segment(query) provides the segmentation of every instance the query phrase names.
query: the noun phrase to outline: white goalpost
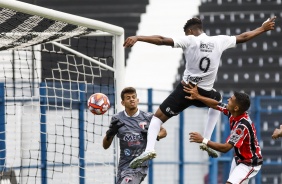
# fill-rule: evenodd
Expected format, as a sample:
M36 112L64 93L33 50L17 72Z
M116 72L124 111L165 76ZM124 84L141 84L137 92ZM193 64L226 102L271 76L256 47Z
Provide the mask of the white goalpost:
M0 0L0 64L1 68L0 83L0 183L40 183L45 184L50 183L54 184L115 183L118 148L116 141L107 151L102 148L102 140L108 127L111 116L116 112L123 109L119 101L119 95L124 85L124 74L125 68L123 43L124 39L124 32L123 28L110 24L17 1ZM93 115L87 108L87 100L90 95L97 92L102 92L110 98L111 108L103 115Z

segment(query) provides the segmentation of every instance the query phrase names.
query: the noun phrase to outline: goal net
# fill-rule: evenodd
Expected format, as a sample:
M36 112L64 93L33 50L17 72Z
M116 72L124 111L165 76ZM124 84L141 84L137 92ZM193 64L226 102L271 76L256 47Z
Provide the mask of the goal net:
M122 45L124 37L122 28L113 25L25 3L17 1L0 0L0 64L1 68L0 79L0 183L50 183L55 184L114 183L118 151L116 142L107 150L102 149L102 141L109 124L110 118L116 111L121 109L118 97L123 86L124 62L124 53ZM111 108L103 115L93 115L87 108L87 100L90 95L97 92L105 93L109 98L111 103Z

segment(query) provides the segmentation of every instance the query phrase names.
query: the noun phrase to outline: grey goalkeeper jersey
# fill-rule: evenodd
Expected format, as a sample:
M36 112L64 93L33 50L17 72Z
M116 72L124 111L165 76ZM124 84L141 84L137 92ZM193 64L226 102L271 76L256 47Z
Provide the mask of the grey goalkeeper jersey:
M145 150L147 142L147 134L141 133L144 132L146 126L148 127L153 115L152 113L149 113L138 110L134 116L129 117L124 110L114 115L114 118L118 118L120 122L126 123L119 130L117 136L120 142L120 157L118 169L118 176L121 177L130 173L136 172L140 172L147 175L148 166L148 162L144 162L141 167L135 169L131 169L128 164L135 158L141 154Z

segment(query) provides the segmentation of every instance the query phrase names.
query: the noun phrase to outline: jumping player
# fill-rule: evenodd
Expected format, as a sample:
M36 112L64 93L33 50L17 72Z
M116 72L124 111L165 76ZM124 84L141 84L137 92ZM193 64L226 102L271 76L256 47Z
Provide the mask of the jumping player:
M205 97L199 94L197 89L197 85L193 88L190 84L189 87L184 87L184 91L191 95L184 97L190 100L198 100L204 103L208 106L221 112L229 118L229 121L231 133L227 139L226 143L221 143L213 142L206 138L201 136L201 134L194 132L189 133L190 137L190 142L202 143L220 152L226 153L227 152L234 147L235 152L231 167L227 184L234 184L241 183L247 184L250 178L255 176L259 171L263 162L261 151L256 134L256 129L247 112L250 106L250 99L248 95L244 93L236 92L228 100L228 104L224 104L216 100Z
M156 152L154 151L155 141L161 125L173 116L177 115L189 106L193 105L199 107L206 107L206 105L200 101L196 100L189 100L184 98L185 94L182 87L189 84L198 85L199 93L203 96L221 101L221 97L220 93L214 90L213 87L220 61L221 56L224 50L234 47L237 44L246 42L263 33L270 30L273 30L275 26L275 17L268 19L259 27L251 31L248 31L236 36L229 36L223 35L213 36L209 36L204 33L202 22L199 18L193 18L187 21L184 27L185 36L178 38L169 38L157 35L151 36L132 36L127 38L124 43L124 47L132 47L137 41L146 42L151 44L171 46L177 48L182 48L185 56L186 66L181 83L174 90L164 101L156 111L151 121L148 132L148 140L145 152L131 162L130 167L135 168L137 167L143 162L149 159L156 157ZM208 118L204 134L205 138L210 138L213 130L218 119L220 112L213 109L209 108L208 114ZM217 153L213 150L209 148L204 144L200 144L200 148L207 151L211 157L217 157Z

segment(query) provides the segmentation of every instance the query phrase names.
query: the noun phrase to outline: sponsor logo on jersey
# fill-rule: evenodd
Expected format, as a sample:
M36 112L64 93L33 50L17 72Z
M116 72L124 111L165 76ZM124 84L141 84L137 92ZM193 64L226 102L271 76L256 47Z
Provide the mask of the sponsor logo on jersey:
M137 133L132 133L134 134L126 134L123 138L123 140L127 142L128 144L128 146L140 145L141 144L140 140L143 140L143 136L142 135Z
M143 140L143 138L141 134L136 133L134 134L126 134L123 139L123 140L128 142L132 141L136 141Z
M201 42L200 45L200 51L203 52L212 52L212 51L214 48L214 44L212 43L205 43Z
M202 81L202 77L200 77L188 75L187 78L191 81L197 83L201 81Z
M124 152L125 157L126 156L130 156L131 154L131 153L130 149L125 149Z
M128 183L133 180L132 179L131 177L126 177L125 180L126 183Z

